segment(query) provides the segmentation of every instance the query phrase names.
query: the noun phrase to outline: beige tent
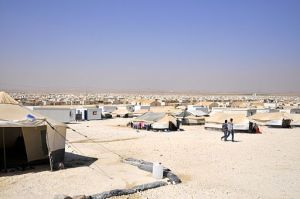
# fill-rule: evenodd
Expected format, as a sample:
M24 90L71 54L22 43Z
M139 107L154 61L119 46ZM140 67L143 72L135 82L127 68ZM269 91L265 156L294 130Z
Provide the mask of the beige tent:
M252 121L259 124L259 125L263 125L277 127L289 127L292 120L292 116L290 116L294 114L291 114L283 112L273 112L269 113L258 113L248 118ZM296 120L296 117L295 118Z
M57 169L59 164L64 162L65 144L66 130L67 126L64 124L51 119L34 112L20 105L6 93L0 92L0 146L1 154L0 167L4 168L18 164L23 164L29 162L34 162L42 160L49 159L50 161L51 170Z
M18 102L16 101L10 96L6 93L4 92L0 92L0 104L18 104Z
M182 119L182 124L185 125L204 125L205 123L205 119L207 118L203 117L199 117L191 115L188 116L183 118Z
M232 117L234 126L233 124L235 130L248 131L251 129L251 125L249 119L243 114L230 114L221 112L217 112L209 117L205 118L205 128L212 128L221 129L223 124L225 120L229 121Z
M177 121L175 117L170 115L168 115L166 114L165 116L156 122L153 123L152 126L153 129L157 129L159 130L161 129L176 130L178 129L177 125Z
M175 117L170 115L163 112L148 112L144 114L143 115L132 120L133 123L138 123L142 122L148 125L150 125L151 123L152 129L159 130L178 130L177 121Z
M295 126L300 127L300 114L289 114L290 117L292 121L291 122L291 126Z

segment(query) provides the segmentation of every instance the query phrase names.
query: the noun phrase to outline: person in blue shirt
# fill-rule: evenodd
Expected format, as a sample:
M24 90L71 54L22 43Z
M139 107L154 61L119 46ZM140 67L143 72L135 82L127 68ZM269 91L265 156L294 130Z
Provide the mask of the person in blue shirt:
M221 140L225 139L226 142L227 140L228 135L227 137L228 131L228 127L227 120L225 120L225 121L222 125L222 131L224 132L224 136L221 137Z

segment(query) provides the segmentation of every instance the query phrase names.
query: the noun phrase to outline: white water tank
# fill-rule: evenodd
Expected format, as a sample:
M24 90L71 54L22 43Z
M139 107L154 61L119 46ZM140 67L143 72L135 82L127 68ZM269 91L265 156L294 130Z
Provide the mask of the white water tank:
M157 179L162 179L163 177L163 167L161 163L154 163L153 165L153 169L152 176Z

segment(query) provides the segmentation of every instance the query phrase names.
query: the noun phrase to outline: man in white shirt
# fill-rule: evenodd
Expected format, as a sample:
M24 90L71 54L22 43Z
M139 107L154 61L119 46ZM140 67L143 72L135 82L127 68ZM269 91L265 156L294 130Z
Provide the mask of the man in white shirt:
M230 135L231 133L232 138L232 142L234 142L234 135L233 124L233 120L231 117L230 122L229 121L227 125L228 127L228 133L226 138L228 138Z

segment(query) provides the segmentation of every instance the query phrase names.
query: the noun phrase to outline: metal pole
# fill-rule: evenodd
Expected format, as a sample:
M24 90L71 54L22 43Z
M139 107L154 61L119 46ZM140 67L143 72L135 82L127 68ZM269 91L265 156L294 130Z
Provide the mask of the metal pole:
M6 151L5 142L5 138L4 127L2 127L2 131L3 145L3 153L4 157L3 155L4 159L4 168L5 172L7 172L6 159Z

